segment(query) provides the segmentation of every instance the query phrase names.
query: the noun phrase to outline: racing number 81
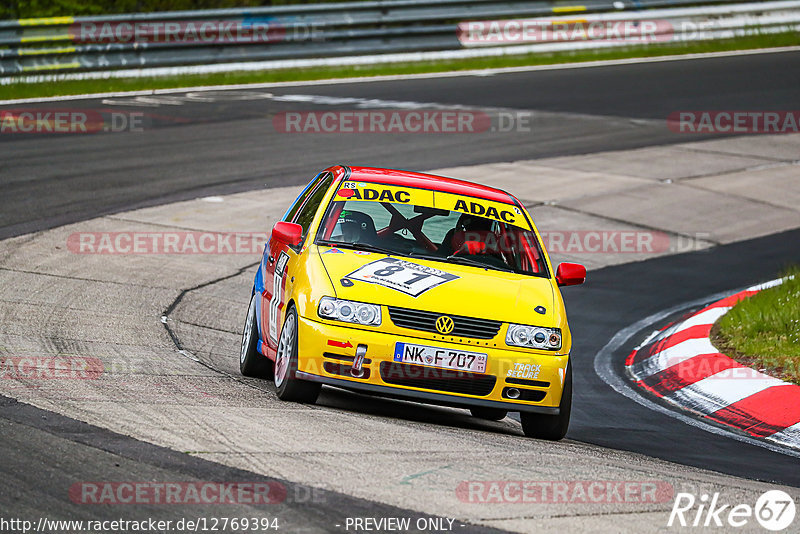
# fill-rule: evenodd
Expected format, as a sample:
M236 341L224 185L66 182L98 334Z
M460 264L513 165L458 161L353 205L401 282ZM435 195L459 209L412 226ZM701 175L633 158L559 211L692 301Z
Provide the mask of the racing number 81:
M388 277L394 274L405 270L405 268L401 266L394 265L390 265L377 270L373 272L374 276L383 277ZM408 280L402 283L407 285L411 285L415 283L425 279L431 276L430 274L418 273L413 276Z

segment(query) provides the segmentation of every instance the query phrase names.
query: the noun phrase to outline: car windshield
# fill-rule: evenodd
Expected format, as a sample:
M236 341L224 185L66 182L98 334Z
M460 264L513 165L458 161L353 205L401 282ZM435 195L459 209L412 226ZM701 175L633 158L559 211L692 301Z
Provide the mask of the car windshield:
M433 208L404 202L370 201L359 199L338 200L336 196L328 207L317 235L317 244L356 248L389 254L414 257L536 276L547 276L545 264L536 236L532 231L498 220L468 213ZM516 209L509 204L508 209Z

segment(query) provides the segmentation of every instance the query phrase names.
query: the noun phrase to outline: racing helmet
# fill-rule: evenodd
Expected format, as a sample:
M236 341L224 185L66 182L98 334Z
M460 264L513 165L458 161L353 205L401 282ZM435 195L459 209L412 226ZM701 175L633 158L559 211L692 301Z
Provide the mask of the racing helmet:
M331 236L333 240L354 243L375 243L378 237L373 219L365 213L359 211L347 210L343 210L340 214Z

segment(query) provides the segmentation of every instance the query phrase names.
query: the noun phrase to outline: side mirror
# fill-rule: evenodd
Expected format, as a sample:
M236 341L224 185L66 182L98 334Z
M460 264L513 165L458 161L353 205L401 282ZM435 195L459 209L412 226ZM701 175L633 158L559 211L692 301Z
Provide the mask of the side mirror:
M278 221L275 225L272 231L271 238L291 246L298 246L302 240L302 228L299 224L282 221Z
M559 286L564 286L579 285L584 283L586 278L586 268L581 264L564 262L558 265L556 276L556 280Z

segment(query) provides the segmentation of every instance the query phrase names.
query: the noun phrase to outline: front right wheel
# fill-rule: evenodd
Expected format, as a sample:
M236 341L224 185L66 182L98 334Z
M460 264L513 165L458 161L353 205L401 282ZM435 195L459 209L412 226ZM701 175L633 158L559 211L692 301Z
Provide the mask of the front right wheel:
M520 414L520 418L525 436L535 438L556 441L561 439L566 435L568 428L570 419L572 396L572 365L568 364L561 401L559 406L560 410L558 415L550 415L522 412Z
M321 388L321 384L297 379L295 375L298 368L298 322L296 308L290 304L279 338L275 363L275 383L278 397L282 400L311 404L315 403Z

